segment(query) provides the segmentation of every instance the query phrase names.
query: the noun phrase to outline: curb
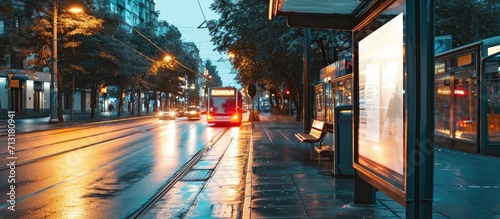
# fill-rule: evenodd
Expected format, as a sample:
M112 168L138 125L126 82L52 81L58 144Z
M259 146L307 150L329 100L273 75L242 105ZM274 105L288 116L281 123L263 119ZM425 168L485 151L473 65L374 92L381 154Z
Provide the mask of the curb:
M247 160L246 174L245 187L243 206L242 218L249 219L251 218L251 211L252 191L252 179L253 171L252 173L253 159L253 150L254 146L253 137L254 132L253 127L253 123L252 123L249 145L249 152Z

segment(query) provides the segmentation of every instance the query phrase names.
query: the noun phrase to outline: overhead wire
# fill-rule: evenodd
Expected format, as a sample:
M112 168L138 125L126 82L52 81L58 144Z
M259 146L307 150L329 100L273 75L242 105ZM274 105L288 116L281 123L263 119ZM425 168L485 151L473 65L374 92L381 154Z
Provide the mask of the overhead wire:
M141 36L158 49L165 54L167 55L169 54L153 42L138 30L132 26L128 24L126 25L128 25L137 33ZM180 65L184 68L191 72L192 72L196 74L202 75L202 74L194 70L193 70L177 60L177 59L174 58L174 61Z
M197 0L199 6L204 19L206 22L206 18L202 7L199 1L200 0Z

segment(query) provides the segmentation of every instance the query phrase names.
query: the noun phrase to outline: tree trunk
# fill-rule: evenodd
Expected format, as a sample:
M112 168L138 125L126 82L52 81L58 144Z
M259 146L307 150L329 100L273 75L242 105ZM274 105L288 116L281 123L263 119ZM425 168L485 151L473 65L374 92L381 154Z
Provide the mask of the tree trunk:
M303 92L299 93L298 98L296 101L294 101L296 108L297 113L296 120L297 121L301 121L303 109L302 108L302 99L303 101L302 97L303 97L302 93Z
M134 116L135 114L135 108L134 104L135 100L134 88L132 87L131 86L130 100L129 104L130 108L131 116Z
M144 106L146 110L146 114L149 114L149 109L151 98L150 96L146 96L144 102Z
M139 86L138 93L138 101L137 105L138 109L137 116L141 116L141 113L142 109L141 111L142 106L140 105L142 105L141 100L142 99L141 96L141 89Z
M158 103L157 98L158 100L157 95L157 91L155 88L153 91L153 100L154 98L153 105L154 103L153 108L153 112L158 112Z
M160 95L159 104L160 108L158 109L162 111L163 109L163 104L161 96L163 95L161 95L162 93L161 91L160 93L159 97Z
M95 111L97 104L97 96L98 84L91 84L91 98L90 102L91 108L91 113L90 118L95 118Z
M74 87L75 79L74 74L73 72L72 79L71 89L70 93L71 91L70 102L71 100L70 105L71 103L70 108L70 119L73 120L74 120L74 105L75 85Z
M63 94L62 77L59 71L57 71L57 99L58 105L57 109L58 119L60 123L64 122L63 113L62 98Z
M117 109L117 116L120 117L121 115L121 110L123 106L123 94L124 90L123 87L120 87L119 97L119 101Z

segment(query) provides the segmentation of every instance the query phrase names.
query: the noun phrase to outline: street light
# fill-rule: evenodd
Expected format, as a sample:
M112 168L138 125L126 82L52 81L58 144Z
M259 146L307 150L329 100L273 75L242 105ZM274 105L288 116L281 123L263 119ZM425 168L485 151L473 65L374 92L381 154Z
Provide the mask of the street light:
M50 117L49 124L54 124L59 122L57 115L56 95L55 92L55 83L54 78L56 74L57 76L57 16L57 2L58 1L54 0L53 5L53 24L52 22L53 27L52 54L52 67L51 71L50 92L50 100L51 98L50 107Z
M57 74L58 69L57 48L57 21L58 17L57 10L57 0L53 0L53 17L52 30L53 34L52 45L52 67L51 71L50 92L50 100L51 98L50 107L50 115L49 124L54 124L59 123L57 116L57 102L55 90L55 81L54 79ZM82 12L82 8L71 8L69 11L73 13L78 13Z

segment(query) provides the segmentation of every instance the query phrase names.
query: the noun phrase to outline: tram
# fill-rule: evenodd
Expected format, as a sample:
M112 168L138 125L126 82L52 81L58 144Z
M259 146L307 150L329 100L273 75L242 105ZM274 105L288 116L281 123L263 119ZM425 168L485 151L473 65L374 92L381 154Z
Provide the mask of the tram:
M500 155L500 77L499 73L500 53L500 36L483 40L447 51L436 55L435 60L435 141L437 145L451 148L466 152L490 155Z
M314 89L314 98L315 106L314 119L324 121L329 132L333 134L334 112L334 108L338 106L347 105L352 105L352 68L351 57L350 56L335 62L320 70L320 77L321 83L317 84Z
M242 95L240 91L234 87L212 87L208 88L207 107L206 119L207 123L214 123L219 124L223 123L228 124L234 124L239 125L242 121Z

